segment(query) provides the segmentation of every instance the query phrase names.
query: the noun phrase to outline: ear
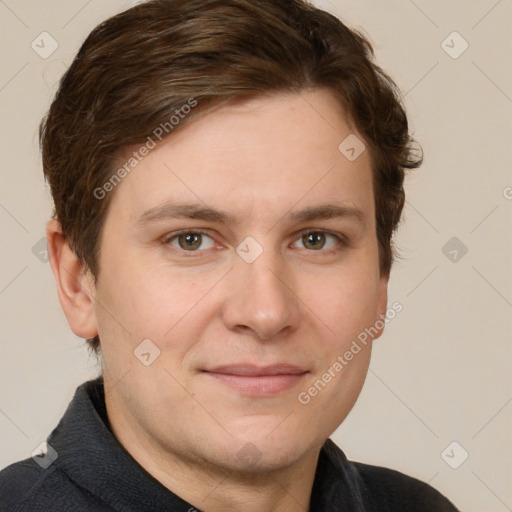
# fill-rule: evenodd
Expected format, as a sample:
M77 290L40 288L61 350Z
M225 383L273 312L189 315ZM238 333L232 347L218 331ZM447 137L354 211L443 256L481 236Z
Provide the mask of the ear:
M48 255L52 270L56 281L58 294L61 306L66 316L71 329L76 335L82 338L94 338L98 333L95 315L94 300L94 280L86 265L78 259L65 237L60 224L57 220L53 219L47 223L46 232L48 247Z
M381 275L378 286L378 306L377 317L375 321L375 327L379 330L375 337L374 335L374 340L378 338L383 334L385 325L385 320L387 309L387 292L388 286L389 276Z

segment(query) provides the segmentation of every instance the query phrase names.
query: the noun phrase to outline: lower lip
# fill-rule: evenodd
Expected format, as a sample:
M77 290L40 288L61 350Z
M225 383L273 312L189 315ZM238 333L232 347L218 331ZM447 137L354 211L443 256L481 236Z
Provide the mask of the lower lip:
M292 388L298 384L306 374L286 374L276 375L248 376L238 375L206 372L207 374L224 384L228 386L236 389L245 395L252 396L271 396Z

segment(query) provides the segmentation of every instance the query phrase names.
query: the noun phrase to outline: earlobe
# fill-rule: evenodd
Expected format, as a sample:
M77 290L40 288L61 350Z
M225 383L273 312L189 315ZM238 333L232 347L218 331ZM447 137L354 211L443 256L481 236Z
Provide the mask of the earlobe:
M98 333L95 314L94 289L93 278L84 264L78 259L62 231L61 225L55 218L47 223L46 231L49 259L56 282L59 299L71 329L78 336L84 338L94 338Z

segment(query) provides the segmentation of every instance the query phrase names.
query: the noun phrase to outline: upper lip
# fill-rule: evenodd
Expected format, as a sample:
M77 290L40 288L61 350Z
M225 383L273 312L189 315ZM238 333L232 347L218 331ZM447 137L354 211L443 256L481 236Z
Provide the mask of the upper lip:
M277 364L265 366L260 366L248 364L234 364L232 365L225 365L216 367L211 369L205 370L210 373L214 373L245 376L260 376L283 375L298 375L306 373L308 371L298 366L287 364Z

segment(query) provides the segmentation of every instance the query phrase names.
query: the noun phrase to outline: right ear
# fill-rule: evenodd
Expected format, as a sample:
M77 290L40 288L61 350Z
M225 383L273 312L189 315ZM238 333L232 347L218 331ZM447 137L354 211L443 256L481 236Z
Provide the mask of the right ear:
M48 255L52 270L56 281L58 294L61 306L66 316L71 329L76 335L84 339L93 338L98 334L95 312L94 289L94 279L87 266L78 259L62 231L61 225L55 218L47 222L46 231L48 250Z

